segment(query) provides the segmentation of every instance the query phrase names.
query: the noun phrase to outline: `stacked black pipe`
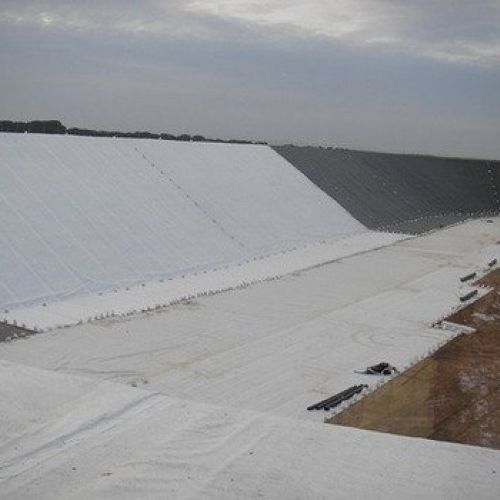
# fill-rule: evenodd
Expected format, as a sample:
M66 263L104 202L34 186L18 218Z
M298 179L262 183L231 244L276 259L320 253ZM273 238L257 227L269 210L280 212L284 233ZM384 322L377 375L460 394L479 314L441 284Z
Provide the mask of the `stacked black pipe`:
M307 411L324 409L326 411L337 406L343 402L351 398L356 394L360 393L364 388L369 387L363 383L362 385L356 385L352 386L345 390L333 396L308 407Z

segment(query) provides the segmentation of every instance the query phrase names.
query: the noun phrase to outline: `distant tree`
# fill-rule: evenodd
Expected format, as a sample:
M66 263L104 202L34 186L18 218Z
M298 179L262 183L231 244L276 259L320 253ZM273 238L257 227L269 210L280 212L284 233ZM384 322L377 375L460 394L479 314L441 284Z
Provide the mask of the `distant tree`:
M252 142L250 141L244 140L232 139L227 141L227 142L233 144L252 144Z
M176 138L176 136L171 134L165 133L161 133L160 136L162 140L175 140Z
M77 128L73 127L74 128L68 128L67 130L67 134L72 135L80 136L81 135L86 135L84 130L82 129Z
M15 122L8 120L2 120L4 121L0 121L0 131L5 132L25 132L26 130L26 123L24 122Z
M136 138L155 139L183 141L223 143L238 144L258 144L267 145L267 142L254 142L246 140L238 140L236 139L226 140L218 138L207 138L199 134L194 135L184 134L177 136L167 133L153 133L145 131L125 132L88 129L73 127L67 129L59 120L35 120L27 122L16 122L9 120L4 120L0 122L0 132L27 132L31 133L62 134L81 136L104 137Z
M27 131L30 133L60 134L64 134L66 132L66 128L62 125L60 121L54 120L41 121L39 120L35 120L27 123Z
M149 133L151 132L137 131L139 132L134 132L132 135L132 137L139 138L146 138L153 139L157 139L161 136L159 134Z
M65 134L66 132L66 128L60 121L56 120L45 121L45 133L52 134Z

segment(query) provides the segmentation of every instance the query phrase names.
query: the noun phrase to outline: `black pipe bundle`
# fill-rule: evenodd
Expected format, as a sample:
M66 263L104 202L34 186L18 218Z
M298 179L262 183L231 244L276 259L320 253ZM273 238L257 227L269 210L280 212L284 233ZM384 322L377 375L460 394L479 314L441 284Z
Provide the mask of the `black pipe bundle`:
M460 297L460 301L463 302L467 301L472 298L476 295L478 294L478 292L477 290L473 290L465 295Z
M331 408L337 406L344 401L348 400L356 394L360 393L364 388L369 387L365 384L360 385L356 385L352 386L345 390L333 396L308 407L307 410L318 410L323 409L327 411Z
M462 282L465 282L470 280L476 277L477 273L475 272L474 272L460 278L461 283Z

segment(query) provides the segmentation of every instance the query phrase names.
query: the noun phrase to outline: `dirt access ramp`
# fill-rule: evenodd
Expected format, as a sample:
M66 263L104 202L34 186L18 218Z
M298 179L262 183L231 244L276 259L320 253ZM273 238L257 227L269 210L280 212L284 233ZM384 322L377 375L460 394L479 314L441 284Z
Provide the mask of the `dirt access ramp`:
M482 446L500 449L500 268L478 281L478 285L493 287L492 291L447 319L452 322L469 326L478 330L472 334L461 334L439 349L430 357L418 363L371 394L349 407L344 411L328 420L330 423L397 434Z

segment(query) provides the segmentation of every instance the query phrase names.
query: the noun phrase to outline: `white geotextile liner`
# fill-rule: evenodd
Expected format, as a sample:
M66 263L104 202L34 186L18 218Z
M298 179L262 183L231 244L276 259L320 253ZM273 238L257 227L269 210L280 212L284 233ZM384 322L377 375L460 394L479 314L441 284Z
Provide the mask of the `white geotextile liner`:
M111 318L0 344L0 359L22 364L145 388L173 397L247 410L263 411L279 415L322 422L326 412L307 412L306 408L353 385L368 383L372 390L381 378L360 375L355 372L382 361L388 361L402 371L458 333L430 326L464 305L459 299L472 288L470 284L462 283L460 277L474 270L482 276L487 260L483 257L499 247L495 243L500 226L500 217L494 225L476 221L372 251L362 253L305 271L235 291L189 301L163 310L121 318ZM82 307L95 308L94 301L85 305L80 297L77 304L63 303L59 308L43 307L47 312L69 317ZM127 306L127 297L119 293L97 298L105 302L115 300L120 307ZM279 262L289 265L289 260L261 262L271 269L280 268ZM144 297L156 293L152 286L145 286ZM35 321L40 321L39 311L33 311ZM316 249L323 256L324 245Z
M365 231L364 227L270 148L263 146L233 145L144 140L17 134L0 134L0 308L4 310L65 299L72 296L110 290L160 278L176 277L230 263L236 263L323 239Z
M156 280L103 293L80 294L62 301L17 308L11 311L0 311L0 320L36 331L42 331L112 316L119 316L158 309L183 300L230 290L273 279L345 257L390 245L408 237L404 235L368 231L357 235L297 247L260 258L254 258L237 265L226 265L201 272L196 272L180 277Z
M396 499L446 498L461 499L497 499L499 489L498 450L372 432L339 426L312 423L239 409L204 404L190 400L180 400L156 393L105 382L93 383L87 379L0 361L0 376L5 382L0 387L0 400L2 407L0 491L3 499L155 499L218 499L251 498L282 499L373 498Z

